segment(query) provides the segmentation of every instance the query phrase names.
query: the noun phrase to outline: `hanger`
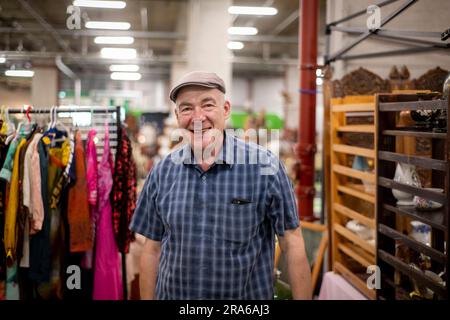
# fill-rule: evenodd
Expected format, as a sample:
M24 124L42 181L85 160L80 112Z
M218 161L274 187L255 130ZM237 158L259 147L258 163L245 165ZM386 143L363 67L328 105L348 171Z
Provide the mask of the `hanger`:
M51 129L52 128L53 120L53 109L56 107L52 106L50 110L50 119L47 127L47 131Z
M29 113L33 108L31 105L27 105L26 113L26 117L27 117L29 125L31 123L31 119Z
M55 107L54 112L54 118L55 120L53 128L54 127L55 129L58 124L60 127L61 128L69 134L70 132L70 130L65 126L63 122L59 121L57 117L57 108L59 107Z
M56 127L57 121L57 106L54 106L53 111L52 119L52 123L51 127L54 128Z
M10 135L14 133L16 128L14 122L11 121L9 117L9 110L10 109L6 108L6 114L7 131L7 135Z

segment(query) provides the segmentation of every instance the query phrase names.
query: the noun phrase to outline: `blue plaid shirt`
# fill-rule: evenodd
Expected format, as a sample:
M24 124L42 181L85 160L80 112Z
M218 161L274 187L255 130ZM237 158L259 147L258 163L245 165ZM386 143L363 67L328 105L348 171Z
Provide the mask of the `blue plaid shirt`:
M275 233L282 237L286 229L293 229L299 226L295 200L292 185L283 166L271 152L255 144L249 144L227 133L221 151L214 164L205 172L196 164L190 146L186 145L170 154L156 165L147 179L139 199L130 225L130 229L152 240L161 241L161 254L156 286L156 299L273 299L273 277ZM255 161L255 151L260 161ZM238 164L244 159L246 164Z

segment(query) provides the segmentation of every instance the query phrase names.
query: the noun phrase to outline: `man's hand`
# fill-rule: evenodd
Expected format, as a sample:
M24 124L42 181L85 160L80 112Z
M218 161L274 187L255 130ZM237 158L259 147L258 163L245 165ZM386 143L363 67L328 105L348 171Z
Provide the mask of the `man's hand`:
M312 296L311 273L310 267L307 259L304 242L300 226L296 229L292 230L286 230L286 231L283 237L278 237L279 239L280 246L285 255L287 262L288 273L293 299L298 300L310 300Z

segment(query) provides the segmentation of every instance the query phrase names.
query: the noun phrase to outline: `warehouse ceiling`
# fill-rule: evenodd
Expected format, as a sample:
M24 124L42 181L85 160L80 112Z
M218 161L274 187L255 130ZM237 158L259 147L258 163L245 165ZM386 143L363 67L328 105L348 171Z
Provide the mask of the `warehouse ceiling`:
M108 67L111 62L100 58L99 51L101 46L94 43L93 38L100 35L120 35L133 36L135 40L133 46L138 52L138 62L144 75L158 77L169 77L171 62L183 61L183 56L175 53L175 44L185 41L186 35L182 32L187 28L181 24L188 7L188 0L126 0L127 6L123 10L81 8L81 29L70 30L66 23L70 15L66 11L72 0L0 0L0 57L2 52L7 54L9 62L39 64L54 63L55 56L61 56L63 62L77 73L94 77L101 77L109 74ZM274 16L231 16L233 26L252 26L258 28L258 36L230 36L230 40L244 41L245 47L241 50L233 51L233 73L249 73L265 75L281 73L286 64L296 64L298 47L298 14L299 0L233 0L232 5L265 6L275 7L279 13ZM129 31L108 31L87 29L83 28L84 23L89 20L116 21L127 21L132 25ZM324 20L325 0L321 4L321 20Z

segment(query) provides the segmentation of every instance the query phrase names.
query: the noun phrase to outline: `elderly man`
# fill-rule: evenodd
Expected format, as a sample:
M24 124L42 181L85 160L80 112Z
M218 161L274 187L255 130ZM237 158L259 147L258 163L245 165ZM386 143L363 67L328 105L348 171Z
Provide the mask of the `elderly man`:
M180 79L170 92L170 99L176 103L175 111L178 124L187 142L156 165L147 179L136 208L130 229L146 237L141 258L140 287L142 299L273 299L273 279L275 234L279 239L280 245L286 256L289 279L294 299L309 299L311 295L311 276L297 214L293 189L283 166L273 154L257 145L239 140L224 129L231 110L230 102L225 99L225 85L223 80L212 72L190 72Z

